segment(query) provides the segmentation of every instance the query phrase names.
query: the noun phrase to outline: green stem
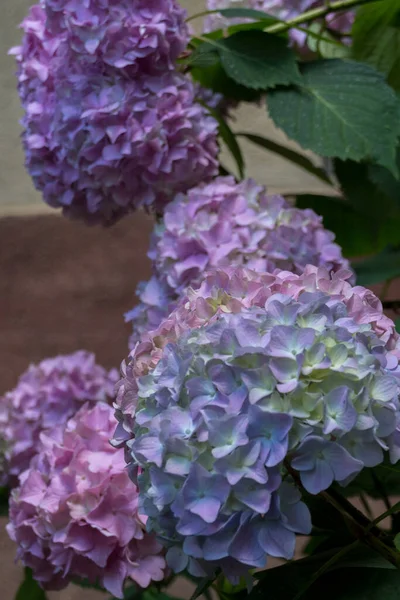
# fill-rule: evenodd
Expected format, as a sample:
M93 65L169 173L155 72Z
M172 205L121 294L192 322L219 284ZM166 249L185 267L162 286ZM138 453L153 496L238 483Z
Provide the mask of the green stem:
M323 6L309 10L286 22L272 25L266 28L265 31L269 33L281 33L305 22L308 22L323 18L331 13L347 10L365 4L376 1L378 0L339 0L335 2L329 2Z
M348 524L352 532L358 540L377 552L398 569L400 570L400 554L392 545L391 538L384 533L377 525L378 520L371 521L360 511L338 492L333 488L320 492L320 496L337 510L341 514ZM293 478L296 485L303 491L303 487L298 472L293 469L287 461L285 461L285 467Z
M368 3L378 1L376 0L339 0L335 2L328 2L323 6L309 10L286 22L282 21L266 28L265 31L271 33L280 33L292 28L295 28L305 22L309 22L317 19L322 18L331 13L343 11ZM187 18L186 22L212 14L217 14L221 11L217 10L213 10L203 11L195 14ZM266 17L270 16L266 12Z
M368 517L371 519L373 519L373 515L366 496L364 493L365 492L360 492L360 500Z

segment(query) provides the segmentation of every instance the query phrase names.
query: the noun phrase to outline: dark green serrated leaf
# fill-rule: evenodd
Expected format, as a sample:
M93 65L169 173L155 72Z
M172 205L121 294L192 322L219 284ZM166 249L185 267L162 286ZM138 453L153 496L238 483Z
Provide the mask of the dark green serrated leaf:
M336 237L336 241L342 248L344 255L348 257L360 256L381 250L386 244L386 242L382 243L379 238L380 232L377 230L376 225L368 216L358 213L348 204L339 198L327 196L306 194L304 195L298 195L296 201L296 206L303 209L310 208L323 217L324 226L335 233Z
M245 165L242 153L240 147L238 143L235 135L227 123L220 114L219 112L209 107L207 107L208 110L214 117L218 122L219 126L219 134L230 152L235 161L237 166L240 179L244 178L244 171Z
M215 43L220 55L222 65L227 75L238 83L251 89L260 90L270 89L278 85L289 85L300 81L300 76L296 61L295 53L288 46L283 38L257 30L252 31L241 31Z
M236 101L255 102L260 98L261 93L258 91L249 89L236 83L236 82L227 76L219 60L218 63L210 66L201 68L195 67L191 70L191 74L194 80L198 82L204 87L213 90L214 92L223 94L225 97Z
M400 551L400 534L397 534L394 538L394 544L397 550Z
M192 53L188 57L181 60L180 63L191 67L201 67L199 68L207 67L215 65L219 62L219 56L214 46L206 42L205 42L194 49Z
M264 571L255 575L260 580L249 596L249 600L294 600L302 597L301 590L308 591L303 597L312 600L320 597L324 582L335 580L340 581L356 578L359 571L374 572L381 581L386 577L390 579L393 573L400 576L396 568L373 550L358 543L353 543L346 548L340 547L302 559L290 562L278 567ZM335 594L329 594L329 599L339 598L337 586L335 586ZM315 581L309 590L307 589L312 579L316 577L319 572L322 576ZM382 596L381 600L386 600L386 596ZM361 600L362 596L356 598ZM370 597L365 596L364 600Z
M279 22L279 19L265 12L249 8L241 7L236 8L230 8L222 9L218 10L218 13L227 18L247 18L264 21L269 25Z
M321 596L326 600L398 600L400 593L400 571L396 570L387 570L372 568L357 568L355 569L343 569L339 572L334 572L323 577L310 590L312 594L311 598L317 598Z
M400 180L394 177L390 171L379 165L373 164L369 166L369 179L383 192L400 208ZM397 146L396 161L399 170L400 172L400 147Z
M395 90L400 90L400 30L396 24L400 16L400 0L381 0L359 8L352 30L353 40L352 51L354 58L369 63L386 75L389 82Z
M256 145L281 156L287 160L297 165L326 183L331 183L330 179L323 169L316 167L312 161L306 157L284 146L264 137L255 134L243 132L238 132L236 136L244 137Z
M353 265L357 276L357 284L362 285L369 286L386 280L395 278L400 276L400 250L395 250L387 249L382 252L374 256Z
M371 165L364 163L357 163L350 160L344 161L337 159L334 162L335 173L343 193L346 199L353 208L358 212L372 217L376 220L383 221L393 216L399 216L400 200L400 196L395 202L391 198L372 181L370 177L370 171ZM390 172L382 167L376 166L380 169L384 170L388 175L394 179Z
M32 575L32 570L28 568L25 568L24 573L24 579L19 588L15 596L15 600L46 600L46 596L45 592L39 585Z
M399 100L394 92L385 82L383 76L368 65L348 60L333 59L306 63L301 68L303 79L301 85L269 90L268 96L268 108L273 121L292 139L296 140L302 147L312 150L321 156L355 160L370 159L384 166L397 176L396 151L400 122Z

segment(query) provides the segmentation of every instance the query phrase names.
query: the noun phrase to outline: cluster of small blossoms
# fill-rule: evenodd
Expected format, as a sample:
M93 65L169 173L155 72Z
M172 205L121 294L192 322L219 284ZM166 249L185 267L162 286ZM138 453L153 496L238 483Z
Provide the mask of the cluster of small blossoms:
M117 399L118 426L113 444L125 446L133 478L139 485L141 508L148 516L147 530L155 532L167 547L167 562L175 572L187 568L196 576L219 567L230 577L255 567L263 567L268 556L292 558L296 532L309 533L311 516L288 477L281 481L288 468L296 470L305 489L315 495L337 481L345 484L366 466L371 467L381 463L386 450L394 463L400 458L399 408L400 342L392 321L383 315L381 303L371 291L350 284L351 271L331 272L309 265L301 276L286 272L260 274L242 269L221 270L208 275L198 291L191 290L173 314L131 353L129 364L125 365Z
M296 17L306 11L324 5L324 0L245 0L237 2L237 0L207 0L207 4L208 10L213 10L242 7L249 8L262 11L281 20L288 20ZM350 34L352 25L354 20L354 11L342 11L344 12L329 14L325 19L326 26L333 31L342 35ZM228 19L217 13L206 16L204 24L204 31L208 32L227 27L235 23L243 23L244 19ZM299 30L293 29L289 31L293 43L300 47L304 47L306 40L307 34Z
M47 359L36 365L32 365L20 378L16 387L0 398L0 429L1 461L0 484L13 486L17 484L19 475L29 467L30 460L39 450L41 433L63 424L86 402L94 404L100 401L110 401L114 394L114 387L118 377L118 372L114 370L108 372L96 363L94 355L83 351L79 351L74 354Z
M17 557L32 570L35 578L44 589L61 589L78 577L101 585L114 596L122 599L125 580L132 580L145 588L153 581L160 581L164 578L165 560L160 554L161 546L152 535L146 533L144 523L138 515L138 493L127 474L122 450L113 449L108 442L116 426L112 408L101 402L94 407L85 404L64 427L58 427L41 436L42 444L41 451L32 461L30 468L20 476L20 486L12 492L10 504L10 522L6 529L10 536L18 545Z
M169 314L171 308L189 285L195 285L209 269L228 266L245 266L259 272L272 272L276 269L289 270L299 275L309 263L336 271L350 264L343 258L340 247L334 243L334 234L324 229L321 218L312 211L294 208L281 196L267 194L266 190L251 179L236 183L233 177L218 177L213 182L191 189L186 195L180 194L166 207L162 222L155 227L149 256L153 262L154 278L147 284L141 284L138 293L141 303L126 317L133 322L133 335L130 342L131 347L140 339L144 332L159 324L162 318Z
M24 35L22 45L12 50L18 62L19 92L24 109L23 134L27 169L49 205L62 208L66 214L90 221L110 222L140 206L161 210L173 195L215 175L217 168L217 123L196 100L196 89L192 81L177 71L173 63L188 42L188 32L184 21L185 11L173 0L150 0L87 2L42 0L40 4L34 6L22 24Z

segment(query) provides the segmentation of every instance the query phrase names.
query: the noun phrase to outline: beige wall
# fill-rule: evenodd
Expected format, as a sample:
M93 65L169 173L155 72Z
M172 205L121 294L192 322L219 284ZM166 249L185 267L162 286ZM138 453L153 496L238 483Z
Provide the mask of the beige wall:
M21 33L17 27L26 13L31 3L29 0L2 0L0 23L0 191L0 214L16 214L30 212L50 212L41 200L40 194L34 190L30 179L23 166L23 155L19 138L20 132L19 120L21 113L16 87L16 82L14 74L15 67L13 58L7 55L8 48L19 43ZM312 190L323 191L322 185L300 169L296 168L272 154L259 151L249 144L243 144L248 169L247 174L266 184L273 191L280 190L288 192ZM283 140L283 136L274 130L267 118L265 109L243 106L239 109L233 129L252 131ZM204 2L197 0L183 0L183 4L191 13L201 11ZM194 24L201 25L201 19ZM229 159L224 159L225 163L229 163Z

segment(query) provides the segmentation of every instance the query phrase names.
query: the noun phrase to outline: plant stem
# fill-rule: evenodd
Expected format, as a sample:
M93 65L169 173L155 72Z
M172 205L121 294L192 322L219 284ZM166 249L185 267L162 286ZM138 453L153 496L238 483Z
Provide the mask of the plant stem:
M374 522L369 519L336 490L332 488L328 490L320 492L320 496L337 510L345 519L356 538L377 552L398 569L400 570L400 554L392 545L391 538L384 533L380 528L376 526L376 521ZM293 478L296 485L303 491L303 487L298 472L293 469L287 461L285 461L285 467Z
M331 13L343 11L365 4L378 1L379 0L338 0L335 2L327 2L323 6L309 10L286 22L282 21L266 28L265 31L269 33L280 33L292 28L295 28L303 23L312 21L317 19L322 18ZM221 11L217 9L199 12L187 18L186 22L212 14L217 14ZM266 13L266 17L271 16Z
M297 26L303 23L313 21L324 17L331 13L343 11L378 0L339 0L335 2L329 2L323 6L309 10L286 22L274 24L266 28L265 31L269 33L280 33Z
M366 496L364 493L365 492L360 492L360 500L368 517L371 519L373 519L373 515Z

